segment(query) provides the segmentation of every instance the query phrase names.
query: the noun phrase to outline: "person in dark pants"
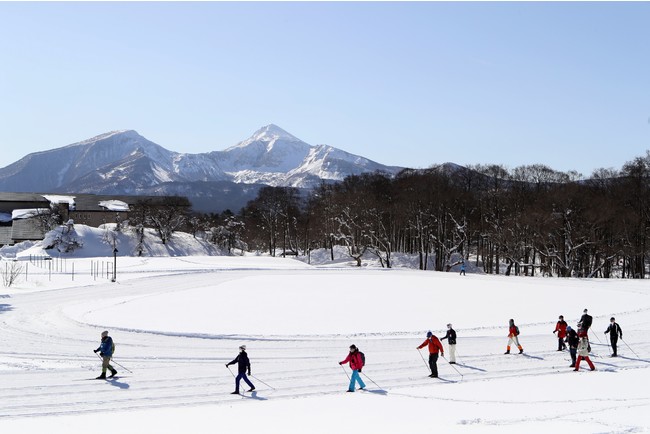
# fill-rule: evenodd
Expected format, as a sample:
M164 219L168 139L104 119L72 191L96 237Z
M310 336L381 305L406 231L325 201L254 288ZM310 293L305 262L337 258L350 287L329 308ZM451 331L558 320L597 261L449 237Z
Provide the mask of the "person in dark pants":
M558 351L562 351L567 347L564 343L564 339L566 336L567 323L564 320L563 316L561 314L560 316L553 333L557 333L558 343Z
M246 345L239 346L240 354L232 361L227 364L226 363L226 367L236 363L238 364L238 374L235 380L235 391L231 394L239 394L239 390L240 380L243 379L250 388L249 392L255 391L255 387L248 378L246 374L251 375L251 367L250 362L248 356L246 352Z
M609 333L610 335L611 346L613 351L612 357L617 357L617 343L619 336L622 340L622 330L616 322L613 316L610 320L610 324L605 332L605 334Z
M417 347L418 350L428 345L429 355L429 366L432 374L428 377L434 378L438 378L437 362L439 354L438 353L440 352L444 358L444 349L439 339L430 331L427 334L427 338L421 345Z
M457 335L455 331L452 327L452 324L447 324L448 329L446 335L439 340L443 340L448 339L449 348L449 352L450 356L449 361L450 364L456 364L455 354L456 352Z
M574 329L567 325L566 333L567 331L566 342L568 345L572 361L570 367L575 368L576 363L577 351L578 345L580 340L577 333Z

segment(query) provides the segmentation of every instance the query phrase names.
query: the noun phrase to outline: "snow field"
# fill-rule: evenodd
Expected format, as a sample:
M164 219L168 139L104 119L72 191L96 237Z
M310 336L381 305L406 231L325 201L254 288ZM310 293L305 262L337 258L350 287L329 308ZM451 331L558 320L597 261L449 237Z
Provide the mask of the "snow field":
M315 269L297 261L267 258L179 257L175 258L126 258L117 282L59 282L14 289L0 300L0 423L1 432L102 433L210 433L227 429L267 433L398 432L547 432L560 429L575 432L642 432L648 430L650 362L650 303L648 282L513 278L399 270ZM572 372L567 352L556 352L557 340L551 332L560 313L573 326L586 306L594 317L592 341L597 372ZM416 349L428 329L442 337L447 322L452 322L459 335L457 372L443 360L439 360L440 380L427 379L428 371ZM115 360L134 372L130 374L116 365L121 377L111 382L88 380L99 374L100 360L92 353L104 328L109 329L117 345ZM234 379L224 365L235 357L240 344L247 344L257 391L243 397L230 395ZM352 342L365 352L368 391L346 395L347 376L338 364ZM615 315L638 358L620 341L619 358L610 358L604 332L610 315ZM504 356L508 318L516 318L525 354ZM110 412L111 420L104 428L100 418Z

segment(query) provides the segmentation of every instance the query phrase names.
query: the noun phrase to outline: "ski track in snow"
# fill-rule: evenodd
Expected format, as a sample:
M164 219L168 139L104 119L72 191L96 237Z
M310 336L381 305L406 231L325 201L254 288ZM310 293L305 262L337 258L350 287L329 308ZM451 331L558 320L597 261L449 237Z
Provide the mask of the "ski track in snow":
M598 371L574 373L569 367L569 352L555 352L557 341L548 329L548 323L530 323L546 332L520 336L526 354L503 355L507 338L481 333L504 328L503 324L478 325L459 334L457 373L443 358L438 364L442 380L429 380L427 368L414 348L424 340L421 330L382 333L291 335L225 335L140 330L108 324L117 346L115 362L127 366L131 373L116 365L120 378L109 381L90 381L99 373L100 361L91 351L97 347L101 325L85 323L67 315L65 311L71 304L96 303L92 313L121 302L186 290L164 285L165 279L171 275L205 279L215 284L247 277L273 275L276 271L244 268L173 270L150 267L145 270L134 269L128 285L102 284L15 294L3 300L11 307L0 311L0 403L0 421L15 418L98 413L109 407L112 411L191 407L207 405L244 405L251 401L280 400L338 395L346 390L348 381L337 362L345 357L347 346L353 341L365 352L368 362L363 374L369 393L379 396L408 398L452 405L507 405L509 417L468 417L457 421L461 425L504 426L548 421L579 422L594 415L605 431L634 431L645 427L626 423L613 416L617 410L636 411L646 414L650 408L650 395L632 385L625 393L601 391L583 394L564 390L561 395L571 406L564 411L557 412L557 398L520 390L518 384L542 376L551 381L576 381L590 375L624 375L628 371L647 379L650 366L650 318L648 292L636 291L646 303L616 314L624 329L626 341L633 342L638 358L620 341L620 358L608 358L609 349L598 323L592 333L593 359ZM242 396L229 395L233 388L233 376L224 365L235 357L239 342L248 342L256 393ZM241 320L246 321L246 297L234 294L223 302L241 310ZM485 398L485 394L473 395L472 391L488 387L499 388L512 387L512 394L496 393L494 398ZM537 407L533 415L516 414L532 405ZM581 312L582 306L574 306L572 310Z

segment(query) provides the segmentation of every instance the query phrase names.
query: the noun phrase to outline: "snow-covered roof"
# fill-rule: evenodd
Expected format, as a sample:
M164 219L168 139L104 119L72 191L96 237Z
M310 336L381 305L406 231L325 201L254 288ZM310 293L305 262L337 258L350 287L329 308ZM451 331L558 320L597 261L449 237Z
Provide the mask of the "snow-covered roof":
M29 218L44 214L50 213L50 208L33 208L31 209L17 209L13 210L12 215L12 220Z
M129 211L129 205L126 203L122 201L116 200L108 200L104 201L100 201L98 205L110 211L122 211L124 212Z
M75 203L75 197L73 196L55 195L43 195L43 197L51 203L56 204L66 203L72 205L76 204Z

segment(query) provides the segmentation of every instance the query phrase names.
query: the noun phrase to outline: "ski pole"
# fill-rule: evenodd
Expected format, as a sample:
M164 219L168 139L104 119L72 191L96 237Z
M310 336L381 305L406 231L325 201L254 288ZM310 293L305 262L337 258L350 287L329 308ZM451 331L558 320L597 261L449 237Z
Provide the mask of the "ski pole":
M634 352L630 346L624 341L622 337L620 339L622 340L627 347L636 357L640 359L640 356Z
M422 355L421 351L418 348L417 351L419 355L420 355L423 361L423 362L429 371L432 372L430 367L426 362L423 356Z
M339 364L340 368L341 367L349 381L351 381L351 377L350 377L345 369L342 364Z
M610 339L609 337L605 338L607 339L608 347L609 345L610 351L614 352L613 351L613 347L611 346Z
M440 356L458 373L461 377L461 381L464 377L463 374L452 364L443 356Z
M360 372L369 380L381 390L385 390L383 388L376 383L373 379L368 376L367 375L365 372Z
M602 342L599 337L598 334L599 333L594 333L594 334L596 337L599 343L602 344Z
M264 385L273 390L278 390L261 380L255 376L251 374L250 376Z
M129 369L118 363L111 358L111 363L112 363L118 366L128 372L132 374L133 374L133 372L129 370ZM103 361L103 359L99 354L95 353L98 357L99 359Z
M112 359L111 358L111 362L116 365L120 367L126 371L132 374L134 373L127 368Z
M233 377L234 378L236 379L236 377L232 371L230 367L231 366L226 365L227 368Z

